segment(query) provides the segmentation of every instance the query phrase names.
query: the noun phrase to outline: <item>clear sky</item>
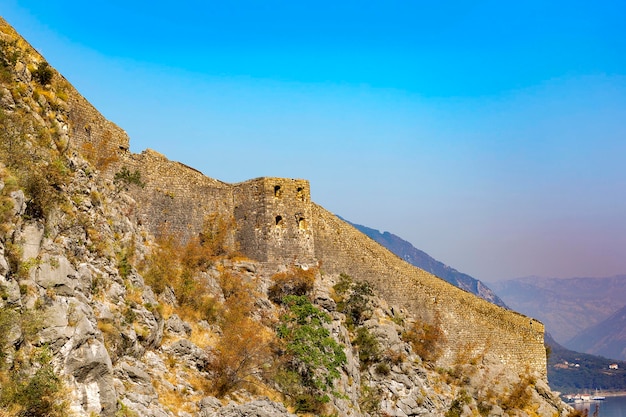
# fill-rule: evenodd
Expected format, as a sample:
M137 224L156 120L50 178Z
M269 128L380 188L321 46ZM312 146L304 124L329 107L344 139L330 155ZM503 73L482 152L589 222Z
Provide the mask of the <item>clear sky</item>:
M110 0L91 2L68 0L0 0L0 13L103 114L129 132L134 153L149 147L225 182L237 182L265 175L309 179L313 200L350 221L397 234L444 263L484 281L532 275L557 277L602 276L626 273L626 3L622 1L362 1L226 1L180 0L175 2Z

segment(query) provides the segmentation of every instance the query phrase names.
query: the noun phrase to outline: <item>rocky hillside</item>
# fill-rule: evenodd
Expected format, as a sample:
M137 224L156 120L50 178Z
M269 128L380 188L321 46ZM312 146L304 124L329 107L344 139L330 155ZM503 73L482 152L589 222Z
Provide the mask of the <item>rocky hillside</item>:
M407 262L431 273L436 276L445 280L453 285L472 293L486 300L495 304L507 308L506 304L487 286L479 280L476 279L438 261L419 249L415 248L412 244L389 232L384 232L361 225L347 222Z
M488 349L476 354L470 343L444 331L447 316L410 311L384 301L367 282L339 273L326 273L322 267L260 262L238 253L232 218L206 216L201 232L184 237L165 223L156 233L147 227L137 199L146 183L140 172L129 163L127 140L121 130L101 116L24 40L0 18L0 416L290 416L294 415L393 416L439 415L444 416L566 416L571 410L552 392L541 374L519 373ZM465 342L454 358L438 359L448 344ZM175 198L163 191L162 198Z
M556 341L573 350L579 350L580 346L568 343L570 339L589 328L596 325L607 319L623 307L626 299L626 275L612 277L600 278L580 278L562 279L529 277L491 283L491 288L513 309L541 320L546 325L546 331L553 335ZM622 331L624 327L616 327L614 323L605 328L607 333L614 331Z

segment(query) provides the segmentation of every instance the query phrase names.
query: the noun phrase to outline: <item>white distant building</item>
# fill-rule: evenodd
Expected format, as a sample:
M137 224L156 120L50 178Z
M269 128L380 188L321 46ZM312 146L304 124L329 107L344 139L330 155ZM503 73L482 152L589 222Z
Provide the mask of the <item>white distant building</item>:
M611 364L609 365L609 369L613 369L617 370L619 368L618 365L619 364L614 363L616 364Z

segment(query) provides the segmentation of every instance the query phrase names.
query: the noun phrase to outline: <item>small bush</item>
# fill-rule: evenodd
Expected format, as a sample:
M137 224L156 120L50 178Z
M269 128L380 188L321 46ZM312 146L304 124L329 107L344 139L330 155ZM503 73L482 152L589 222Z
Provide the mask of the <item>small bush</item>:
M84 157L93 165L99 170L106 170L113 163L118 161L118 157L113 150L106 146L95 146L90 142L81 145L81 150ZM89 126L86 130L90 131Z
M213 393L216 397L221 397L245 385L255 384L270 368L272 360L272 352L270 348L272 338L260 324L248 317L238 315L234 313L232 317L226 313L225 323L222 336L215 349L215 359L208 368L215 374L211 385Z
M366 327L359 327L356 332L356 336L353 342L358 348L359 356L359 360L362 366L366 367L381 360L381 351L379 342L374 335L372 335Z
M335 293L339 296L337 306L338 310L347 316L347 324L350 329L360 325L366 320L370 318L372 313L370 302L370 297L373 296L373 291L369 282L353 282L351 278L345 274L341 274L339 283L333 287Z
M141 188L145 187L145 183L141 180L141 173L137 170L131 173L129 169L124 166L114 176L114 182L116 186L116 191L128 190L130 185L135 185Z
M225 301L221 314L222 318L221 323L222 335L215 349L215 360L208 366L215 376L212 382L211 390L214 395L221 397L230 392L244 386L254 384L267 373L273 360L271 347L274 340L274 335L258 321L252 318L255 298L254 291L250 285L234 274L223 272L220 278L220 283L224 291Z
M211 213L205 216L202 232L199 235L200 243L207 251L211 256L224 256L236 254L237 248L232 238L233 232L236 227L236 223L233 217L225 217L217 213Z
M216 321L220 309L215 298L201 278L200 272L208 268L214 258L210 249L202 245L200 238L191 239L184 245L172 234L162 231L157 239L156 244L151 252L139 266L139 270L144 278L145 282L158 294L162 294L168 286L172 289L182 313L185 317L193 316L210 321Z
M377 386L372 386L366 385L364 380L362 378L361 385L361 394L359 398L359 404L361 411L367 413L372 416L376 416L380 415L380 404L383 398L382 389Z
M51 355L44 349L35 360L34 366L37 370L32 375L24 369L11 369L8 374L3 374L0 389L0 408L14 410L14 415L28 417L45 416L50 417L65 416L68 405L62 381L56 374L51 363Z
M528 404L532 397L532 392L530 388L536 383L535 379L529 375L520 376L520 380L515 384L509 394L500 405L504 411L517 409L522 410L530 404Z
M348 291L353 283L353 282L352 278L348 275L343 273L341 273L339 278L339 282L333 286L333 290L337 293L338 296L343 297Z
M388 376L391 371L391 369L388 363L384 362L381 362L377 364L375 368L375 372L380 375L386 376L387 374Z
M300 296L308 295L313 288L317 269L311 268L305 270L298 266L292 266L288 271L276 273L271 277L273 282L272 286L268 290L268 298L275 303L278 304L282 303L283 298L289 295Z
M40 84L44 86L51 83L54 73L52 69L48 63L44 61L39 64L38 66L32 73L33 78Z
M8 342L7 338L8 338L9 333L15 322L17 314L16 312L10 309L2 307L0 310L0 371L5 364L5 360L6 354L5 349Z
M408 330L402 333L402 340L411 344L413 351L423 359L429 361L436 361L440 356L442 352L445 339L444 334L438 323L438 319L433 323L428 323L424 321L418 320L410 326Z

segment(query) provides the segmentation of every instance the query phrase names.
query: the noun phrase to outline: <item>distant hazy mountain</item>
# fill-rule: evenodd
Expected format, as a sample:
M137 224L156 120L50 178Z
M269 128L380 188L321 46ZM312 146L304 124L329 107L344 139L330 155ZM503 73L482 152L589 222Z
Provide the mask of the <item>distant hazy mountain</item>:
M460 272L434 259L424 252L416 248L410 243L395 235L388 232L383 233L377 230L365 226L352 223L342 218L342 219L392 252L409 263L435 275L458 287L474 294L492 303L503 307L507 307L504 301L497 296L493 291L480 281L466 274Z
M514 310L538 319L544 323L547 332L551 333L558 342L571 349L596 353L619 359L622 355L607 354L619 350L616 346L621 343L621 349L626 348L626 336L621 336L626 330L626 320L619 320L622 316L616 313L626 305L626 275L604 278L580 278L562 279L529 277L490 283L491 288ZM599 347L603 343L608 345L604 348ZM586 329L592 332L587 334ZM580 339L576 337L580 333Z
M592 392L596 389L608 391L626 391L626 362L618 361L588 354L576 352L568 349L557 343L547 332L544 341L551 351L548 360L548 379L552 389L566 393L581 392L585 391ZM619 369L609 369L609 364L617 364Z
M613 314L605 320L580 332L573 338L567 342L567 346L575 350L622 360L626 360L626 306Z

